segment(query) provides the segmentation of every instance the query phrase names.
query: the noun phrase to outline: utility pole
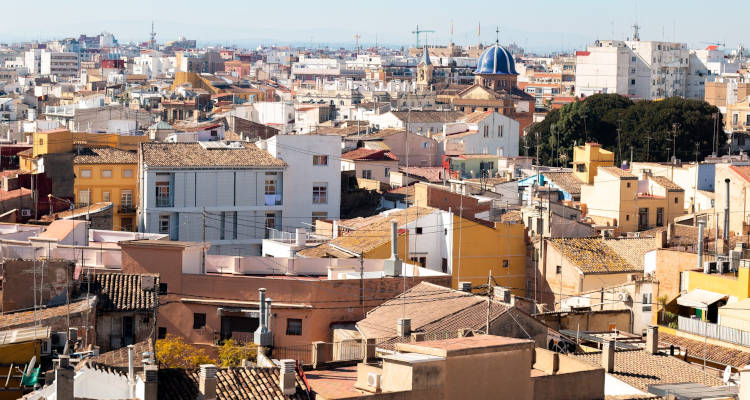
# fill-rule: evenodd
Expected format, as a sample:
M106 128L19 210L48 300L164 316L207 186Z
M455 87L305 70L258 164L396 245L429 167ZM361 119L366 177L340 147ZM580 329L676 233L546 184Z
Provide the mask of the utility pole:
M205 273L206 269L206 211L205 207L203 207L202 212L202 248L203 246L202 253L202 273Z
M492 271L490 268L488 279L488 287L487 306L486 325L485 334L489 335L489 331L491 311L492 301L493 296L494 292L492 284Z

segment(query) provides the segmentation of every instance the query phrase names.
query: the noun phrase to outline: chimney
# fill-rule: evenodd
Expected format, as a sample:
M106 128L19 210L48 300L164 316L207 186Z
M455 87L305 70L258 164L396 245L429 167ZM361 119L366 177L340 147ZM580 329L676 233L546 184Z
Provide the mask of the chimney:
M128 380L132 383L134 379L134 347L133 345L129 345L127 346L128 350Z
M144 373L144 395L143 400L157 400L158 396L158 366L154 365L143 365Z
M334 239L338 238L339 234L339 222L338 220L334 220L332 223L332 238Z
M59 365L55 371L55 387L56 399L61 400L74 400L74 368L69 363L69 357L66 355L62 355L58 357Z
M266 288L259 288L259 320L260 318L259 326L254 333L254 343L259 346L266 347L271 345L271 333L268 328L267 323L267 318L268 314L266 305L267 305L265 296Z
M397 277L401 275L402 269L402 263L398 256L398 226L397 221L391 221L391 258L384 261L384 272L386 276Z
M410 335L411 331L411 319L409 318L399 318L397 321L397 334L402 337L405 337Z
M727 245L729 240L730 206L730 179L725 179L726 187L726 194L724 216L724 224L723 239Z
M470 293L472 292L472 284L471 282L463 281L461 283L460 281L458 287L460 291Z
M658 354L658 326L650 326L647 328L646 345L645 350L651 354Z
M615 344L614 340L609 340L603 344L602 351L602 356L601 363L602 367L604 367L606 372L610 373L614 371L615 359Z
M200 364L199 385L199 391L203 396L203 400L215 400L217 397L216 393L217 387L217 377L216 379L217 366L212 364Z
M295 235L295 245L298 246L304 246L306 243L306 232L305 228L296 228Z
M294 395L296 392L295 362L296 360L288 359L281 359L280 362L279 386L284 396Z
M703 272L707 274L709 273L708 266L703 265L704 229L705 221L699 221L698 224L697 255L698 268L703 270Z

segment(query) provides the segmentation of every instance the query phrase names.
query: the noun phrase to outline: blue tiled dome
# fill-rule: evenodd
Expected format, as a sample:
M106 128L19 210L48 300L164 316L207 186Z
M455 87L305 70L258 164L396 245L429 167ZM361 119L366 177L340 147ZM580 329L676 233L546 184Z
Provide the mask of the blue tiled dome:
M515 69L515 64L512 54L506 49L496 44L484 51L480 57L475 74L509 74L518 75Z

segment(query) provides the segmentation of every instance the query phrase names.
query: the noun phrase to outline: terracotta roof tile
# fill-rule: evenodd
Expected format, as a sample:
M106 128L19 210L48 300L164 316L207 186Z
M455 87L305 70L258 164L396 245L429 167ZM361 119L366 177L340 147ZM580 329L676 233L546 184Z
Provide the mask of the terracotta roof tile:
M399 171L403 172L409 175L425 179L428 182L442 182L443 167L409 167L408 169L405 167L400 167Z
M440 123L455 122L467 114L457 111L395 111L391 113L397 118L403 122L407 122L407 117L409 123Z
M145 164L150 167L282 167L286 165L282 160L275 158L268 152L258 148L253 144L243 142L239 148L206 149L199 143L141 143L141 150Z
M388 161L392 160L394 161L398 161L398 158L390 152L385 150L373 150L365 148L361 148L342 154L341 157L342 159L358 161L360 160L381 161Z
M598 169L599 172L605 172L615 176L626 179L637 179L637 177L633 175L629 172L617 167L611 166L603 167L605 166L599 166Z
M10 329L32 325L36 321L40 321L43 326L45 325L45 320L65 316L70 312L71 315L82 313L86 311L92 310L96 302L95 298L75 302L71 302L69 307L65 305L44 308L36 311L27 311L12 313L7 313L0 316L0 325L5 329Z
M560 239L550 239L548 240L551 245L562 253L564 257L574 264L585 274L610 273L642 272L644 268L632 264L611 247L613 246L608 246L602 238L564 238Z
M573 172L543 172L542 175L551 181L566 192L572 195L580 195L581 191L582 182L576 178Z
M219 368L216 372L217 383L216 396L217 400L256 399L260 400L293 399L308 399L306 386L298 374L296 378L296 394L284 397L278 384L279 380L279 368L248 368L236 367L234 368ZM200 397L198 388L199 376L199 370L169 369L159 369L158 399L193 400Z
M155 291L146 291L141 288L142 274L108 273L100 273L95 274L91 282L91 292L97 294L99 301L98 309L104 311L152 311L157 295ZM81 290L85 291L89 289L87 277L83 277L81 284ZM159 276L154 276L154 287L158 289L159 281Z
M128 352L128 347L121 347L123 348L103 353L89 358L85 361L113 367L126 367L129 365ZM134 359L134 365L137 369L143 366L143 357L140 356L145 352L151 352L152 350L151 339L133 344L135 356ZM78 364L83 365L84 363Z
M665 177L661 176L650 176L649 179L655 183L663 187L668 191L673 192L683 192L684 189L669 179Z
M614 377L642 391L648 392L648 385L689 382L703 383L709 386L723 386L722 380L711 374L705 374L701 368L665 354L652 355L642 350L633 350L631 351L617 351L615 355L615 363L614 372L609 373ZM600 366L601 352L596 352L574 356L593 365Z
M604 239L604 244L612 249L632 265L640 269L644 269L644 257L646 253L660 247L654 238L641 236L640 238L626 238Z
M736 368L740 368L750 363L750 348L741 349L739 345L731 347L707 343L702 340L697 340L669 334L659 331L659 342L665 345L674 345L678 347L682 350L686 350L689 356L702 358L703 354L706 354L706 360L713 361L725 365L729 365Z
M132 151L121 150L116 148L106 147L99 148L87 148L81 149L79 153L74 158L74 164L138 164L138 156L136 152Z

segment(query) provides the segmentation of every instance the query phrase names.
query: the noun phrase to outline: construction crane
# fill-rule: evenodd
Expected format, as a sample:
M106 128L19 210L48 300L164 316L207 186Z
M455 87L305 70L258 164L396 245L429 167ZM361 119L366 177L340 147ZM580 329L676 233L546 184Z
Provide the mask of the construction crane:
M712 42L702 41L701 43L705 44L718 46L725 47L726 45L725 43L721 42Z
M418 36L422 33L433 33L436 31L432 30L421 30L419 29L419 25L416 25L416 30L415 30L410 33L415 34L416 38L416 48L420 48L420 36Z

